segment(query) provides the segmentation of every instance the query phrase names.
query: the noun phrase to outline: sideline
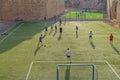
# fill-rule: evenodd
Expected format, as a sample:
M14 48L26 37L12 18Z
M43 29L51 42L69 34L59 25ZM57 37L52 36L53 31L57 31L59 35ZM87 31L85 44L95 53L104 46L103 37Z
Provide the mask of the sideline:
M48 63L49 62L49 63L62 62L67 62L69 61L34 61L34 63ZM90 61L71 61L74 62L105 62L105 60L92 60Z
M0 44L6 39L14 32L21 27L24 23L21 23L19 26L12 31L0 41Z
M34 62L32 61L29 68L26 79L24 80L28 80L29 75L32 68L32 66Z
M120 80L120 77L114 69L107 60L105 61L111 69L119 79Z
M74 62L105 62L113 72L118 78L119 80L120 78L120 77L111 65L107 60L93 60L91 61L71 61ZM66 62L68 61L32 61L29 68L27 75L25 80L28 80L28 78L30 74L32 67L34 63L48 63L49 62L49 63L62 62Z

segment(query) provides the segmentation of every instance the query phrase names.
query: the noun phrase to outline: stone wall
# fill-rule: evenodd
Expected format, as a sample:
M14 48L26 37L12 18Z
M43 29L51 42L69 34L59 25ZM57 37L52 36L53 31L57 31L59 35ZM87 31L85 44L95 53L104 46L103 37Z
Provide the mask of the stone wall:
M117 11L117 19L119 22L120 25L120 1L118 2Z
M66 5L67 7L80 8L87 8L97 10L103 10L106 4L106 0L100 0L102 1L98 0L67 0Z
M64 0L48 0L47 4L48 2L46 10L47 8L46 12L47 11L46 17L47 16L49 18L53 17L60 14L64 12L65 8ZM52 5L51 6L51 4L52 4Z
M45 15L46 16L49 18L50 18L58 14L63 12L64 10L64 0L0 0L0 20L28 20L26 21L31 20L43 20ZM58 6L59 2L61 2L61 6L63 6L62 9L59 5Z
M120 0L111 0L110 3L110 17L111 19L115 19L119 21L117 22L120 22Z

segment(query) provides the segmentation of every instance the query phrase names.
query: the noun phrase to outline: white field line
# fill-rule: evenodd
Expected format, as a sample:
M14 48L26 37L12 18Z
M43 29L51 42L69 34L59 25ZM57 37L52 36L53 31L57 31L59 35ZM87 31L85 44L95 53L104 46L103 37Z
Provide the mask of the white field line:
M69 62L67 61L32 61L27 74L26 80L28 80L28 78L30 74L33 64L34 63L49 63L62 62ZM94 60L90 61L71 61L74 62L104 62L109 66L116 76L120 79L120 77L114 69L107 60Z
M69 62L67 61L32 61L35 63L49 63L62 62ZM75 62L105 62L105 60L93 60L89 61L72 61L72 63Z
M111 69L119 79L120 80L120 77L114 69L107 60L105 61Z
M14 32L24 24L23 22L22 24L21 24L16 28L12 31L5 37L0 41L0 44L7 38Z
M62 62L69 62L67 61L32 61L29 68L27 75L25 80L28 80L32 67L34 63L49 63ZM105 62L105 60L93 60L95 61L91 60L93 61L71 61L74 62Z
M29 75L32 68L32 66L34 62L32 61L29 68L27 75L25 80L28 80Z

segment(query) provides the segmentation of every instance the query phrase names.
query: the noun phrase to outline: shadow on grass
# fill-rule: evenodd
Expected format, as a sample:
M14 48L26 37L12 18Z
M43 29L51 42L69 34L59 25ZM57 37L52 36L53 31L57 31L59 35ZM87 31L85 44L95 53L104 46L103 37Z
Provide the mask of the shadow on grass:
M54 30L50 30L49 35L51 35L53 31Z
M38 51L40 50L42 46L39 47L38 45L34 53L34 56L36 56Z
M49 27L54 24L56 23L54 22L55 23L51 22L23 22L20 24L15 26L10 30L7 32L8 34L6 37L0 40L0 54L2 54L7 51L12 49L14 47L18 46L20 43L21 45L22 46L27 45L25 46L29 46L29 44L21 44L23 42L29 40L33 39L33 38L36 34L40 34L44 29L44 26L45 24ZM47 37L45 36L47 35L43 35L43 38ZM39 37L38 38L39 40ZM15 53L15 50L14 51Z
M95 49L95 46L92 40L90 38L89 41L93 49Z
M114 43L110 43L111 46L115 52L119 55L120 55L120 53L117 48L112 44Z
M67 68L65 72L65 80L70 80L70 66L67 66Z
M62 33L60 33L58 39L59 40L63 39L62 38Z
M43 37L43 40L45 38L47 34L45 33Z
M53 38L57 33L57 31L55 31L53 35Z
M76 32L76 38L78 38L78 32Z

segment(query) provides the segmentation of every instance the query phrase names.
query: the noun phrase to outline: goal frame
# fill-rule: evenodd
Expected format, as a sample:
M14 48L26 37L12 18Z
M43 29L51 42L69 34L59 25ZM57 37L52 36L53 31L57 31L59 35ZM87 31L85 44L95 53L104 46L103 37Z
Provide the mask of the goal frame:
M56 80L59 80L59 67L62 66L90 66L92 69L92 73L91 77L92 75L92 80L95 80L95 65L93 64L57 64L56 67Z

